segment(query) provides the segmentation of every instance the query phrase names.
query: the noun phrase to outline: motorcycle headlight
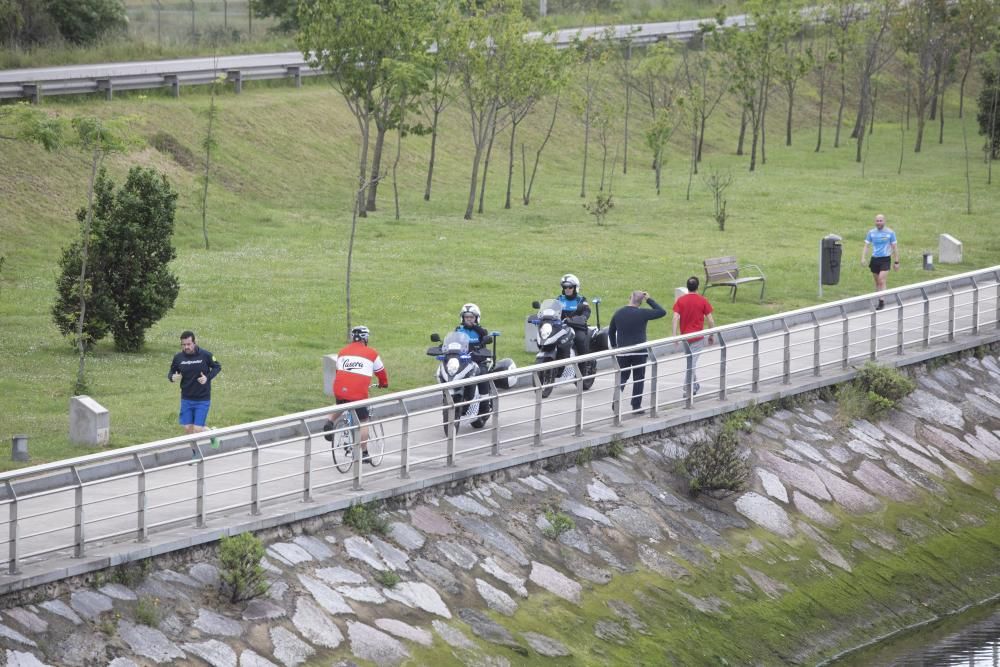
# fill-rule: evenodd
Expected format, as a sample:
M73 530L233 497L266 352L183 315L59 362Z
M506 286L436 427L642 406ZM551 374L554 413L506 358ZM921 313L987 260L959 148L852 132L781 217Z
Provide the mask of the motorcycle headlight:
M445 368L447 372L450 376L454 376L459 370L460 366L459 360L455 358L450 358L452 359L447 360Z
M545 323L540 326L539 332L542 338L548 338L552 333L553 328L551 323Z

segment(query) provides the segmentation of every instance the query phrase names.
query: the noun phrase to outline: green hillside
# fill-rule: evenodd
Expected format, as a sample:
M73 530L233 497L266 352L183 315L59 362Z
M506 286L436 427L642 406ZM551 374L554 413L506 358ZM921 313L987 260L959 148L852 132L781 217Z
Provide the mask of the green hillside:
M734 156L739 114L729 107L711 119L703 169L731 170L736 180L727 193L730 217L724 233L713 223L711 197L698 176L686 200L689 162L680 130L667 156L663 194L657 197L641 131L646 111L634 112L627 176L621 173L621 141L613 187L615 207L602 227L581 206L594 198L600 178L600 149L592 143L587 197L581 199L582 127L565 106L540 166L531 206L520 205L521 166L515 170L514 207L503 210L508 135L498 136L490 167L484 214L463 222L471 153L467 120L455 103L445 117L431 202L422 201L429 137L406 137L399 166L400 220L394 220L391 173L379 189L379 210L360 222L354 261L353 322L370 325L395 390L430 383L435 363L424 355L428 334L455 326L461 304L473 300L483 309L485 326L503 331L499 351L524 365L523 324L532 300L557 293L559 276L571 270L582 278L584 295L603 298L602 323L637 287L670 304L673 288L700 271L703 258L729 254L762 266L769 277L766 303L758 305L750 289L731 305L722 291L710 292L721 324L816 303L816 254L820 237L833 231L846 239L843 283L824 292L830 300L871 291L871 276L858 262L863 237L876 212L884 212L899 236L905 269L890 277L890 287L929 278L920 268L922 251L936 251L938 233L948 232L965 242L965 265L940 267L934 276L1000 263L1000 240L995 232L998 185L988 186L973 117L967 113L972 213L966 214L966 163L960 122L949 105L943 145L933 124L920 155L912 152L913 131L905 133L902 175L897 174L901 134L898 122L876 123L862 172L845 129L841 149L832 149L832 128L823 151L815 154L815 91L801 93L794 146L784 147L783 100L776 94L768 133L767 164L748 174L748 158ZM138 134L171 148L162 152L151 147L109 160L109 170L120 184L130 164L144 164L163 170L180 194L175 242L181 291L174 310L150 331L142 354L118 355L107 339L87 361L92 396L111 410L113 447L176 436L177 389L165 376L181 330L191 328L224 365L215 385L210 425L223 426L325 405L320 356L337 351L344 337L344 279L357 146L357 127L339 95L325 82L312 82L297 90L285 84L247 86L242 94L221 97L208 226L212 250L203 248L197 179L209 100L206 92L186 88L178 100L157 93L125 95L115 101L46 99L45 108L60 114L134 115ZM0 276L0 439L28 433L34 463L67 455L67 406L76 366L75 353L50 321L60 249L78 234L74 213L85 202L87 163L81 156L3 140L0 151L0 255L7 257ZM546 106L518 132L532 156L548 121ZM899 100L880 99L879 118L899 118ZM669 319L650 326L653 337L669 335ZM386 167L396 152L387 141Z

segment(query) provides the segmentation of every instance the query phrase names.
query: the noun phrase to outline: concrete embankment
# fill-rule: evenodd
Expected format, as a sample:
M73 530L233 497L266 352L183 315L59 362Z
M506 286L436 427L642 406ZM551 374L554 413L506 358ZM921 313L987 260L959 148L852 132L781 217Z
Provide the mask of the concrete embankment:
M813 394L788 402L741 437L753 471L747 490L721 498L688 495L677 466L691 447L714 436L718 423L698 423L597 452L588 450L446 488L435 488L385 508L386 534L361 535L333 515L269 532L264 563L272 584L267 594L249 602L229 605L218 593L219 565L215 550L202 548L159 558L147 571L123 568L10 598L0 614L0 642L8 665L260 665L401 664L430 665L814 664L843 650L1000 593L1000 365L994 350L980 358L971 354L934 368L912 368L919 388L879 423L841 420L836 403Z

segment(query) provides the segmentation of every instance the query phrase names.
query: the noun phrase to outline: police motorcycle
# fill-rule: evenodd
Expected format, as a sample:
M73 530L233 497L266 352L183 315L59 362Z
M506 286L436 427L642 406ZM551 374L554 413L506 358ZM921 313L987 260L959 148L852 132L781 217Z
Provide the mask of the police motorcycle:
M528 321L536 325L536 345L538 349L535 360L536 364L569 358L575 356L573 345L576 335L580 335L567 321L572 318L563 319L563 304L557 299L547 299L542 302L534 301L532 305L537 311L537 315ZM551 394L555 381L572 380L576 375L575 366L569 365L560 369L556 368L538 372L539 382L543 386L542 397L546 398ZM593 301L597 309L597 326L588 326L586 335L590 335L590 351L595 352L608 350L608 335L607 328L600 328L599 298ZM581 370L584 377L582 385L584 390L590 389L595 381L596 361L588 361L581 365Z
M496 341L501 332L493 331L482 341L484 345L492 344L492 351L486 348L470 350L468 336L460 331L452 331L442 340L438 333L431 334L430 340L439 344L427 348L427 355L433 356L440 362L436 374L437 381L443 383L470 378L494 371L511 370L517 367L512 359L506 358L496 361ZM450 424L454 424L456 434L463 423L479 429L486 425L492 411L492 399L489 394L481 396L478 384L470 384L463 387L454 388L444 398L444 404L450 406L443 411L443 430L448 435ZM512 388L516 383L516 376L496 381L495 386L504 389Z

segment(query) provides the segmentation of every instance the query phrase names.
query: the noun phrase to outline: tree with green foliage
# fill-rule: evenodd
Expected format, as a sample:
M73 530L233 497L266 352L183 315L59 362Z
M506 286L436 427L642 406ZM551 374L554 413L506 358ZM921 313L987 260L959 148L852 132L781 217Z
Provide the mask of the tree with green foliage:
M786 124L786 146L792 146L793 111L795 95L797 84L813 69L815 58L811 46L805 44L800 33L804 27L797 13L794 20L799 24L793 28L796 36L785 41L782 50L778 52L776 60L776 77L784 89L786 94L787 107Z
M980 60L980 76L982 80L982 86L979 94L977 120L979 127L979 134L985 137L984 152L990 171L991 182L991 164L993 160L1000 158L1000 48L994 46L994 49L984 54Z
M177 194L172 189L165 176L147 168L132 167L122 188L117 191L103 168L95 179L93 212L81 208L76 217L83 225L91 217L89 258L90 268L85 284L90 310L82 337L89 346L109 333L113 335L116 349L123 352L139 351L144 343L145 332L172 308L179 291L179 281L167 268L176 255L172 242ZM64 249L60 264L63 270L57 281L58 298L53 308L53 317L62 334L72 335L79 316L77 273L83 261L83 239Z
M960 85L959 114L960 119L964 114L964 97L968 75L972 69L977 54L987 51L998 36L996 27L1000 22L1000 8L994 0L957 0L956 29L958 33L957 41L962 47L962 53Z
M424 195L424 201L430 201L436 156L439 122L441 115L456 97L452 85L455 80L455 49L460 47L455 38L455 27L460 20L457 1L453 0L440 0L431 28L430 37L435 47L428 60L429 72L426 90L419 100L420 106L429 123L431 140Z
M68 42L79 45L91 44L111 33L124 31L128 23L124 2L120 0L45 0L45 7L58 27L60 35Z
M655 185L658 196L661 191L661 177L667 145L682 116L676 103L679 92L676 55L671 46L666 43L658 43L650 46L642 61L635 69L637 83L636 93L644 99L649 108L651 119L645 133L646 146L652 151L652 165L655 175Z
M364 218L367 210L374 210L374 193L381 176L381 148L386 131L392 128L399 111L397 100L404 91L412 91L415 83L409 79L403 86L397 77L401 75L426 74L434 5L430 0L317 0L300 4L298 13L300 28L296 41L307 62L329 74L333 86L340 92L357 122L360 138L358 162L358 215ZM370 135L373 123L377 131L369 178ZM418 67L398 67L405 62Z
M590 36L585 39L575 38L573 48L578 66L576 71L579 73L574 105L583 122L583 152L580 196L585 198L589 159L590 136L593 123L593 112L596 99L602 97L601 93L607 82L604 76L604 67L608 60L609 55L607 34L598 37Z
M273 17L278 19L277 31L284 32L296 32L299 27L299 17L298 8L300 4L299 0L249 0L251 10L254 16L261 18Z
M264 547L260 539L251 533L245 532L232 537L224 536L220 539L219 553L221 586L228 595L231 602L237 602L254 598L265 593L270 586L261 562L265 554Z

